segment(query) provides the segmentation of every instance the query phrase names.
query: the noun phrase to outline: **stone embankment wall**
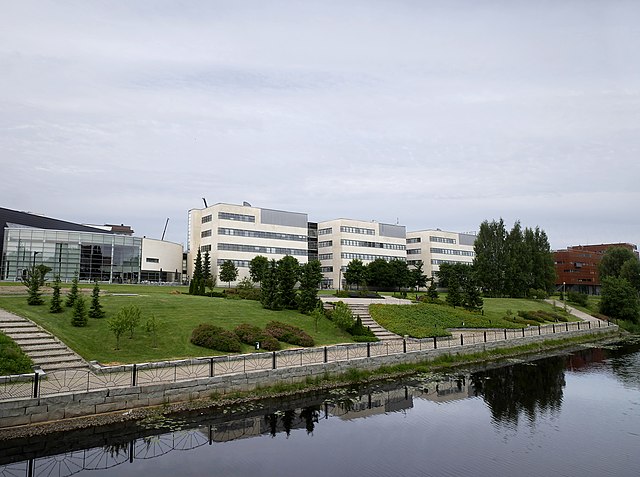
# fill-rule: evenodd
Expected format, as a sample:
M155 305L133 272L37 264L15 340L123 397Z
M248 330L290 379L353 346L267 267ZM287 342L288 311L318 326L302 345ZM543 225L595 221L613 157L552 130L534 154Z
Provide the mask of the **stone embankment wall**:
M31 424L118 411L125 411L130 409L207 398L214 393L224 394L235 391L249 391L257 387L272 385L278 383L294 383L325 374L340 374L351 368L367 370L375 369L382 366L403 363L416 363L444 355L469 354L500 348L506 348L544 342L551 339L566 339L574 337L591 335L595 337L618 332L618 326L564 332L557 335L530 336L521 338L436 349L354 359L337 362L312 364L300 366L211 377L171 383L154 384L61 394L36 398L25 398L0 402L0 428Z

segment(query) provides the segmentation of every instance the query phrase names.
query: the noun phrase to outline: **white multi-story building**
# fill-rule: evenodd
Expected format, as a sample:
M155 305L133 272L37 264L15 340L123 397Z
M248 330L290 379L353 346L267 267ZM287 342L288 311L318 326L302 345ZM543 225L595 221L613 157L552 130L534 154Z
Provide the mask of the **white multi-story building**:
M249 263L255 256L262 255L270 259L278 260L287 255L293 256L301 263L307 263L309 251L315 238L311 237L309 231L315 225L308 223L307 214L254 207L247 204L241 205L219 203L202 209L190 209L189 215L188 258L188 274L190 278L193 274L194 261L199 249L203 255L208 250L213 274L218 277L220 264L230 259L239 269L238 281L249 276Z
M406 230L404 226L348 219L337 219L318 223L318 257L320 261L324 278L322 287L329 288L344 288L344 282L342 275L350 261L354 259L360 259L365 265L379 258L389 261L395 259L406 260Z
M142 240L141 282L180 282L182 279L183 265L183 245L176 243L144 237Z
M429 229L421 231L407 232L406 237L407 248L406 252L407 262L410 267L415 265L418 261L422 261L424 274L429 277L433 277L439 269L439 265L443 263L461 263L471 264L474 259L474 243L477 235L466 233L449 232L436 229Z

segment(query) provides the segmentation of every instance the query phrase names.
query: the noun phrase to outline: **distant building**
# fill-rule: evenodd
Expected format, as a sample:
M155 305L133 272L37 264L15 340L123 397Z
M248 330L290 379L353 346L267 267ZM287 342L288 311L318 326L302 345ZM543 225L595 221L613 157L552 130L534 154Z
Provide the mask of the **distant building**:
M604 253L609 249L615 247L623 247L632 251L638 256L637 246L629 243L617 243L613 244L582 245L567 247L567 249L554 251L554 259L557 279L556 286L558 289L596 295L600 294L601 285L598 271L598 267Z
M406 226L350 219L336 219L317 223L318 243L318 258L321 264L324 279L322 284L323 288L345 288L343 273L351 260L359 258L365 265L379 258L389 261L394 259L406 261Z
M199 249L202 254L209 252L213 275L218 275L220 266L225 260L231 260L239 270L238 281L249 276L249 262L258 255L277 260L289 255L294 257L301 263L307 263L309 254L318 253L314 248L314 224L310 224L307 219L307 214L254 207L247 204L241 205L219 203L202 209L190 209L189 214L188 253L187 268L189 278L193 275L194 261Z
M410 267L415 265L418 261L422 261L424 274L428 277L434 277L439 270L439 266L444 263L459 263L472 264L475 256L474 245L477 235L466 233L449 232L438 229L427 229L427 230L407 232L407 261Z
M142 239L128 236L112 234L100 229L20 211L0 208L0 238L1 250L0 280L19 281L25 275L28 268L42 263L52 269L48 279L58 274L63 281L70 281L77 274L81 281L138 282L140 277L140 262Z
M146 282L181 283L183 278L183 248L181 244L155 239L143 237L142 242L141 281Z

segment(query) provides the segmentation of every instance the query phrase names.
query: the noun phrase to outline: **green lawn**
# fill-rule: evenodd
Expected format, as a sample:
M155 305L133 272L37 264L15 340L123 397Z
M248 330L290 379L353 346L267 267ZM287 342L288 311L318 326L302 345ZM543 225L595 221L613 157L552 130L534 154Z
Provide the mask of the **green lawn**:
M448 336L447 328L521 328L527 325L505 320L509 310L512 316L516 316L518 311L554 311L553 306L541 301L521 299L495 298L484 298L484 314L467 311L461 308L454 308L441 304L391 305L374 304L370 306L371 315L380 325L395 333L420 338L436 336ZM556 308L555 312L562 312Z
M87 360L96 360L102 363L130 363L214 355L215 351L195 346L189 342L191 331L200 323L211 323L230 330L242 323L250 323L262 327L272 319L300 327L313 337L317 345L322 345L353 341L350 336L336 327L327 319L319 320L317 333L312 318L294 311L272 311L263 309L260 303L255 301L203 297L177 294L174 287L111 285L102 288L112 293L141 293L135 296L104 295L100 298L108 317L114 315L122 306L135 304L142 310L143 324L147 317L154 315L160 324L157 349L152 346L153 340L144 330L144 325L136 330L133 340L124 335L120 340L121 350L115 350L115 338L108 328L106 320L89 319L89 325L83 329L71 326L71 309L66 308L62 314L52 314L48 312L49 297L45 297L46 304L42 306L27 306L25 296L0 296L0 307L33 320L54 334ZM245 345L243 352L253 351L252 347ZM86 296L87 308L91 297Z

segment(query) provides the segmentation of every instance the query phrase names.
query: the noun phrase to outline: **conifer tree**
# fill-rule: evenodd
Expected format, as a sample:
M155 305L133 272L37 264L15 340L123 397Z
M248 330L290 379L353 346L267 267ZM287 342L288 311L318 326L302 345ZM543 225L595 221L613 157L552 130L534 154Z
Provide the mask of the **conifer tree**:
M88 324L86 306L83 297L79 296L74 300L72 314L72 318L71 325L78 327L83 327Z
M277 275L277 264L275 260L271 260L262 278L261 287L261 302L264 308L274 310L282 309L281 307L278 290Z
M71 289L67 295L65 303L67 307L72 307L75 303L79 296L78 283L78 275L75 273L72 283Z
M30 305L42 305L44 302L42 295L40 291L41 283L41 275L39 269L36 267L32 267L27 270L27 276L23 280L23 284L27 287L28 291L28 295L27 302Z
M96 280L92 293L92 299L90 308L89 312L89 316L92 318L100 319L105 317L105 313L100 302L99 293L100 293L100 289L97 281Z
M282 306L287 309L297 309L297 299L295 286L298 281L300 271L299 262L295 257L287 255L277 262L277 287Z
M56 275L54 279L53 288L53 293L50 305L50 313L60 313L64 310L62 309L61 290L61 284L59 275Z
M194 269L192 278L190 286L190 294L197 295L203 294L204 286L202 255L200 249L198 250L194 264Z
M318 301L317 292L323 277L321 270L321 263L317 260L313 260L300 267L301 271L300 276L300 286L299 309L302 313L311 313L318 305Z

